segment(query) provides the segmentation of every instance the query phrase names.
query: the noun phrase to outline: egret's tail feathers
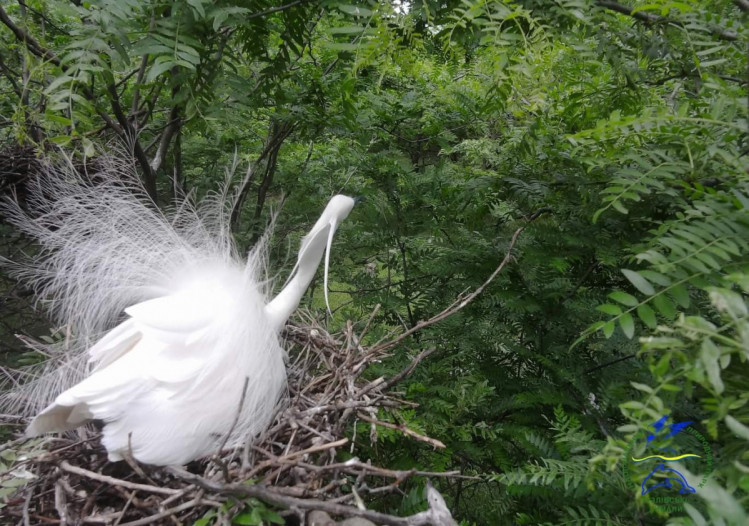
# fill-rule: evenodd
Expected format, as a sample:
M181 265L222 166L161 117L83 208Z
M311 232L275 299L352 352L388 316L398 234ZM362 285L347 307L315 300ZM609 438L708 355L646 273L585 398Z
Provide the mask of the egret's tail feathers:
M0 203L0 210L9 222L38 243L39 251L26 261L8 265L10 274L32 288L57 323L71 328L71 336L57 355L53 365L43 365L30 372L18 388L0 396L0 403L23 414L32 414L49 405L55 396L82 379L93 365L101 369L126 352L135 343L130 335L111 333L91 349L105 332L122 321L127 307L172 293L180 287L185 270L201 266L241 268L245 264L239 256L231 233L226 193L208 197L196 205L186 198L176 203L170 213L160 212L148 197L132 164L123 157L99 156L82 168L70 159L41 161L36 176L28 183L24 204L12 198ZM246 264L248 275L265 276L264 247L258 246L249 256ZM263 294L267 293L265 281L259 281ZM86 352L90 349L90 365Z
M30 437L36 436L50 432L60 432L75 429L91 419L91 415L84 403L73 407L60 405L54 403L34 418L26 430L26 435Z

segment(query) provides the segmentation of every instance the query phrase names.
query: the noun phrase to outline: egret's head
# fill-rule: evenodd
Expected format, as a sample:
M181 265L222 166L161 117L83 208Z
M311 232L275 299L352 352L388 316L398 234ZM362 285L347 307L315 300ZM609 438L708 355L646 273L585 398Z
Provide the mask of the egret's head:
M358 197L353 198L340 194L331 198L322 215L320 220L325 219L329 222L334 222L338 224L349 215L355 204L359 202L362 198Z
M329 304L328 287L329 261L331 247L334 235L339 225L350 213L354 206L358 202L358 198L353 198L339 194L331 198L325 210L313 229L314 233L318 226L328 230L328 234L325 251L324 274L324 295L328 312L332 312Z
M337 195L331 198L322 214L308 234L303 238L296 267L301 269L310 268L314 272L324 251L325 256L324 273L324 293L327 307L330 312L328 293L329 256L333 238L339 225L350 213L358 199L342 195Z
M324 279L324 291L326 303L330 312L328 293L328 279L330 250L333 238L339 225L350 213L357 201L353 198L342 195L336 195L329 202L320 217L310 231L302 240L297 262L289 277L283 289L266 307L266 313L274 326L279 329L298 305L302 296L312 280L324 254L325 258Z

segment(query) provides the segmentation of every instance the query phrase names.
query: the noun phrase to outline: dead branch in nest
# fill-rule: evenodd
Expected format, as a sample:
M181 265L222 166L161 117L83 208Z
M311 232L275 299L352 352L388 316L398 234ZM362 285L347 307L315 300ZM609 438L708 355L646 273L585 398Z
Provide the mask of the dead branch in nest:
M396 416L398 409L415 406L391 395L388 390L409 376L436 348L421 349L401 371L389 378L365 379L363 373L374 363L388 357L388 351L416 332L456 314L477 297L511 261L511 253L524 227L518 228L510 240L505 257L486 281L470 294L463 294L437 315L366 349L361 343L379 309L378 305L358 335L350 321L340 334L331 335L310 318L287 327L285 336L291 348L288 370L288 395L270 428L261 436L248 441L243 448L224 449L225 443L213 457L181 467L130 469L125 463L108 463L105 450L89 435L80 441L36 440L33 454L13 459L7 472L0 472L0 481L22 476L30 482L0 510L0 516L27 524L99 524L127 526L192 523L205 516L216 524L228 524L233 516L260 505L254 498L298 516L304 525L309 511L343 517L356 517L376 524L404 526L451 526L455 524L438 490L428 485L429 510L404 518L366 509L361 497L399 491L399 486L412 477L436 477L473 478L457 472L437 473L412 469L403 471L389 470L354 458L341 462L338 452L353 454L361 445L346 436L359 420L372 425L371 441L376 438L376 427L385 427L438 449L446 446L440 441L409 429L406 425L389 422L377 417L381 408ZM5 445L3 453L27 450L16 440Z

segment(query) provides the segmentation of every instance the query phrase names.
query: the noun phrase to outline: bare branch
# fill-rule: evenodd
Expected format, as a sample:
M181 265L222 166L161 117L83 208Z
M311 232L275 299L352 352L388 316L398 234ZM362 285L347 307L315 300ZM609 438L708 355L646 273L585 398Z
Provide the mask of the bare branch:
M59 464L62 470L112 485L122 487L133 490L139 490L157 494L172 495L179 493L179 490L168 488L142 484L134 483L97 473L72 465L68 461L64 460Z
M628 6L612 0L597 0L597 5L605 9L629 16L635 19L648 24L663 22L682 27L683 23L677 20L665 17L646 11L635 11L635 8ZM720 39L730 41L735 41L739 38L737 33L719 28L714 28L710 31ZM745 3L747 0L737 0L737 5L742 6L738 3Z
M360 419L378 426L385 427L391 429L397 430L406 435L410 436L415 439L429 444L436 448L443 449L446 447L444 443L438 440L419 434L403 425L398 425L368 417L368 416L362 413L358 413L357 415Z

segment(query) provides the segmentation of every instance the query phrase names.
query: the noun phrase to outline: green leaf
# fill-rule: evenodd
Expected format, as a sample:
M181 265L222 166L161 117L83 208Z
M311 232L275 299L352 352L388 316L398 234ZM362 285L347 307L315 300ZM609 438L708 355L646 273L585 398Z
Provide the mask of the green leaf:
M700 354L700 359L704 367L711 385L717 394L721 394L724 390L724 385L721 377L721 373L719 361L721 352L719 348L708 338L703 341Z
M362 33L365 30L365 26L357 26L353 25L351 26L335 27L330 29L330 33L334 35L343 34L343 35L358 34Z
M698 510L693 506L687 502L683 503L684 512L685 510L693 522L695 526L708 526L708 523Z
M654 392L653 388L645 384L634 382L630 382L631 385L636 389L644 392L650 394L654 393Z
M90 139L84 137L82 140L82 145L84 150L84 154L88 157L92 157L96 155L96 151L95 147L93 143Z
M649 329L655 329L657 325L656 315L652 308L646 304L642 304L637 307L637 315Z
M617 200L616 201L612 201L612 207L618 211L623 214L628 214L628 209L622 205L621 201Z
M69 135L60 135L49 138L50 141L58 145L63 146L67 146L71 143L72 139Z
M208 526L211 522L211 521L216 515L217 514L213 511L208 511L210 512L205 513L202 518L198 519L193 525L194 526Z
M596 224L600 216L607 208L605 207L597 210L592 217L592 223L595 224Z
M735 320L747 316L748 312L747 306L741 295L733 291L722 288L710 288L709 293L711 302L715 308L730 315Z
M232 523L244 526L259 526L263 521L260 512L258 508L253 508L251 512L247 512L241 513L236 516L232 519Z
M623 313L619 318L619 322L622 329L626 337L631 339L634 334L634 322L632 316L628 313Z
M616 291L609 294L609 298L620 303L626 306L633 307L639 303L637 299L633 296L627 293L620 291Z
M658 284L665 287L671 285L671 279L661 273L650 270L643 270L639 272L642 276L648 280Z
M358 44L348 43L342 43L344 42L339 43L333 42L335 43L330 43L326 44L326 47L332 50L341 51L354 51L358 50L360 46Z
M205 16L205 11L202 4L202 0L187 0L187 2L195 11L200 17L200 18L204 18Z
M608 321L610 322L605 323L602 328L604 335L607 339L611 337L615 329L615 323L612 321Z
M670 355L666 354L660 358L658 362L653 366L650 367L654 375L659 376L664 376L669 369L671 364L671 360Z
M263 514L263 520L275 524L285 524L285 520L277 513L271 510L266 510Z
M734 434L743 439L749 441L749 428L730 415L726 415L724 419L727 426Z
M160 42L153 40L145 40L135 44L131 50L132 55L138 56L150 54L155 55L170 55L174 52L173 48L168 47Z
M659 294L653 298L653 303L660 314L665 317L669 319L674 318L677 312L674 303L667 296L663 294Z
M147 74L146 81L150 83L152 82L163 73L171 69L176 64L170 60L157 60L149 69Z
M689 294L687 288L684 284L678 284L670 288L669 293L681 308L688 308L690 304L690 299Z
M612 304L603 304L596 307L596 310L611 315L616 316L622 313L622 311L620 307L616 305Z
M635 271L627 269L622 269L621 271L624 275L632 284L636 288L642 293L647 295L651 295L655 294L655 290L653 287L642 275Z
M362 17L370 17L373 15L373 11L362 7L350 5L337 5L336 8L344 13L355 16Z

